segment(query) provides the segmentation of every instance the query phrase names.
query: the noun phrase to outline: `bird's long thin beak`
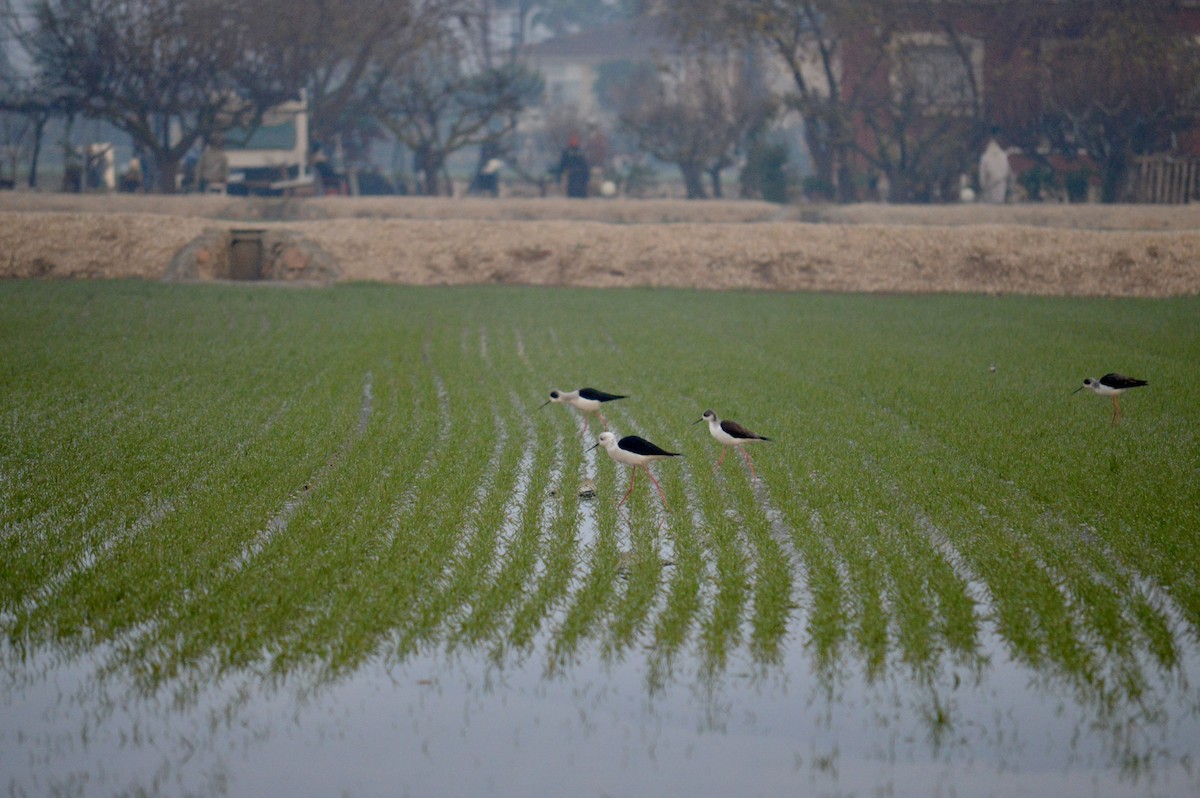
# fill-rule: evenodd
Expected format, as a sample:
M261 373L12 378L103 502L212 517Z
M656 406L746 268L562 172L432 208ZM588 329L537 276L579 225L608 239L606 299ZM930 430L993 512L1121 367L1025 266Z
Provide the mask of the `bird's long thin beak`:
M699 423L705 420L703 417L701 418L696 420L693 424Z
M551 403L551 400L548 400L542 404L538 409L540 409Z
M1081 390L1085 387L1085 386L1080 385L1076 390L1072 392L1072 395L1079 392Z
M590 452L596 448L600 445L599 441L598 443L589 448L586 452Z

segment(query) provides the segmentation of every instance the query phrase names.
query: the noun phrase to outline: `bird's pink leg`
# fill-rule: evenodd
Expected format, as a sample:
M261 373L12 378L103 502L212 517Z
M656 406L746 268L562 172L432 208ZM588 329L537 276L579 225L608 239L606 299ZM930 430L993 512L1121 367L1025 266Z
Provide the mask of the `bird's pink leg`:
M1118 402L1119 397L1117 395L1113 395L1112 400L1113 404L1114 412L1111 423L1115 425L1120 417L1119 400Z
M636 478L637 469L636 467L631 470L631 476L629 488L624 496L617 506L619 508L630 496L633 490Z
M714 468L719 468L722 464L725 456L728 450L728 447L722 446L721 449L721 454Z
M657 489L664 505L664 509L669 509L667 503L665 496L659 484L647 467L642 466L646 471L647 474Z
M607 421L602 414L598 411L596 411L596 414L601 421L605 428L608 429Z
M750 457L746 451L743 447L738 447L749 466L753 477L757 480L757 476Z

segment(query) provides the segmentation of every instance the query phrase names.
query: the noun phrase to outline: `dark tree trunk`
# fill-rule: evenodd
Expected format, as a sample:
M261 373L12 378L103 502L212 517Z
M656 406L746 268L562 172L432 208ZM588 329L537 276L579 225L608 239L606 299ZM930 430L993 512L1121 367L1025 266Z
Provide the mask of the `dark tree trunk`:
M436 158L431 157L426 160L423 171L424 175L424 193L428 196L440 196L441 180L440 176L441 167Z
M1124 188L1132 159L1129 146L1122 146L1114 151L1101 163L1101 202L1110 204L1120 202L1122 198L1121 193Z
M45 126L48 120L48 115L39 113L35 120L34 127L34 131L33 150L31 156L29 173L28 178L28 187L32 189L37 188L37 176L44 131Z
M699 166L692 164L679 164L684 180L688 199L705 199L706 195L703 184L703 172Z
M156 150L154 154L156 187L159 192L165 194L176 194L176 179L179 172L180 163L178 158L173 157L171 153Z
M721 171L719 167L714 167L708 171L712 187L712 198L719 199L723 198L723 193L720 173Z

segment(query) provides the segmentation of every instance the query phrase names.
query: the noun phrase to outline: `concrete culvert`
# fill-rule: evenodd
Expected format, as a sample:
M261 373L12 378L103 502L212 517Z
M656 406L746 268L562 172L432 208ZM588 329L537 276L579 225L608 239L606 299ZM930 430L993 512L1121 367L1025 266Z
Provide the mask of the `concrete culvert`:
M233 228L229 229L209 229L179 250L172 259L164 275L164 280L189 280L280 281L328 284L336 280L340 271L334 258L319 246L288 230L264 228Z
M256 280L263 278L263 238L265 231L261 230L236 229L230 231L228 279L237 280Z

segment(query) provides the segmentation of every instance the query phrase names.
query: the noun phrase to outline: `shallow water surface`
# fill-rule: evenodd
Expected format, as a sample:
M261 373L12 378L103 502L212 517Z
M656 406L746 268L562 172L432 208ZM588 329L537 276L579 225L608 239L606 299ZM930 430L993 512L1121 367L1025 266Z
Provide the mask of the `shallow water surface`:
M198 672L147 695L120 671L107 672L99 649L76 657L47 650L22 658L6 650L0 747L8 794L399 795L631 795L917 795L1192 796L1200 785L1193 763L1200 750L1199 700L1191 681L1199 663L1194 646L1177 672L1148 675L1137 702L1110 702L1076 683L1022 666L1005 656L1002 640L991 636L980 663L915 676L899 664L870 680L852 663L843 663L832 677L815 674L802 642L789 636L781 664L765 667L740 654L721 675L696 673L697 659L686 657L668 674L647 649L609 661L590 646L576 653L575 661L548 674L546 660L535 653L501 662L472 652L416 654L402 661L380 656L334 679L299 671L280 679L245 670L210 680Z

